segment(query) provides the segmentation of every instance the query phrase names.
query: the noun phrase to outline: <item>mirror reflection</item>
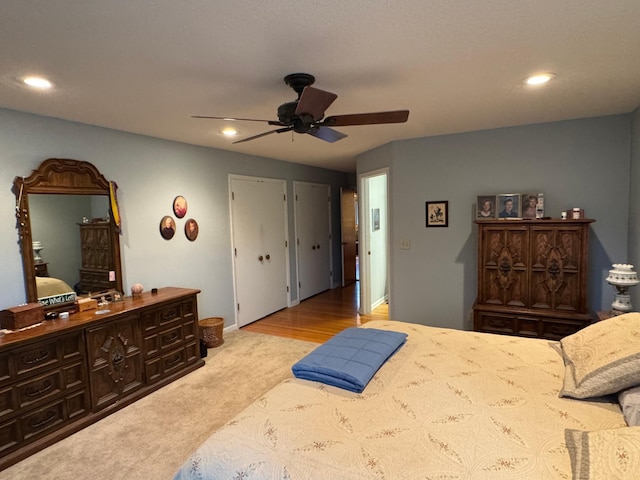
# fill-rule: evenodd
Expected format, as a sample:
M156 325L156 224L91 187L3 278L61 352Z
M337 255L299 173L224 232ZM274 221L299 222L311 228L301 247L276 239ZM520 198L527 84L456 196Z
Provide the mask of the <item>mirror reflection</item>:
M105 195L78 195L30 194L29 203L37 296L38 300L45 305L67 301L72 301L75 295L97 292L105 289L101 283L96 281L96 270L113 270L110 260L109 231L109 197Z

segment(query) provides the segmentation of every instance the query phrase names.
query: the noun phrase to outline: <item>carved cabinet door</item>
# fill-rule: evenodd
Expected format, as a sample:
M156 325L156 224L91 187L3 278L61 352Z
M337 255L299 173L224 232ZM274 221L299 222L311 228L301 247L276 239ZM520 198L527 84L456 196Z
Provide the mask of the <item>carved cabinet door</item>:
M99 410L115 402L120 398L129 394L143 385L142 355L141 356L139 333L139 316L132 316L88 330L87 335L88 355L89 355L91 395L93 411Z
M580 312L583 301L581 294L583 290L581 267L584 253L582 243L583 230L579 227L571 226L564 227L535 227L531 229L532 244L531 289L532 298L530 308L535 309L550 309L568 312Z
M527 305L529 300L528 285L528 260L529 242L528 229L520 227L509 228L499 227L486 227L483 232L484 237L480 244L482 249L480 255L482 264L481 269L483 277L480 303L491 305L500 305L516 307L523 307Z

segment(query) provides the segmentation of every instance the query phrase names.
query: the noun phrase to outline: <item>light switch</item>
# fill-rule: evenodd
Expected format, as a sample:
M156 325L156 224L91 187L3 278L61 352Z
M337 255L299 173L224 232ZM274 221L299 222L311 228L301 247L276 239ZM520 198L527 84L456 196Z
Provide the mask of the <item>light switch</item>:
M408 250L411 248L411 244L410 240L401 240L400 245L400 249L404 250Z

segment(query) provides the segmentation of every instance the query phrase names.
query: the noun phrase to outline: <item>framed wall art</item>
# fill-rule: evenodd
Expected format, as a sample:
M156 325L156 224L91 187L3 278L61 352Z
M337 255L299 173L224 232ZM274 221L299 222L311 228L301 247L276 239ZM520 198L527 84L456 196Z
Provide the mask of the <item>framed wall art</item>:
M436 201L432 202L428 201L426 203L426 227L448 227L448 201Z
M195 219L191 218L186 221L184 229L185 230L185 234L188 240L193 241L197 238L199 232L199 228L198 224Z
M178 195L180 196L176 196L173 202L173 211L177 218L181 219L186 215L187 211L187 202L184 196Z
M164 216L160 223L160 232L162 237L166 240L170 240L175 234L176 229L176 225L174 219L170 216Z
M373 209L372 210L372 231L376 231L380 229L380 210L379 208L375 208Z

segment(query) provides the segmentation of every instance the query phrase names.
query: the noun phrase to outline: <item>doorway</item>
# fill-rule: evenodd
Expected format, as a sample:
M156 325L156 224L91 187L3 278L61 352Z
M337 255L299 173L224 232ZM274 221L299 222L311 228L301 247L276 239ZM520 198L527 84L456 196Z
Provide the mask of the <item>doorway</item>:
M388 168L360 174L359 181L360 186L358 199L359 213L358 231L359 245L360 314L368 314L378 306L389 301L389 230L388 185Z
M358 281L358 244L357 199L357 195L354 188L341 188L341 244L342 266L342 286L344 287L352 284Z

